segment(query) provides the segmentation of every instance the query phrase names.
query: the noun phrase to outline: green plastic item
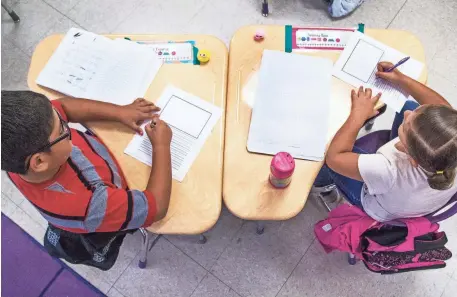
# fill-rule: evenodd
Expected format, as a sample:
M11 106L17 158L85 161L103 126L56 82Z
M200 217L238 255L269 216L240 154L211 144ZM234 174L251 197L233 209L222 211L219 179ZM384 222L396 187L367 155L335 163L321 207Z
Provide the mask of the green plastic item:
M197 47L193 46L193 65L200 65L200 60L199 62L197 58L199 49Z
M358 26L358 31L362 33L364 33L365 27L366 26L362 23L359 23Z
M292 51L292 26L290 25L286 25L285 28L285 52L291 53Z

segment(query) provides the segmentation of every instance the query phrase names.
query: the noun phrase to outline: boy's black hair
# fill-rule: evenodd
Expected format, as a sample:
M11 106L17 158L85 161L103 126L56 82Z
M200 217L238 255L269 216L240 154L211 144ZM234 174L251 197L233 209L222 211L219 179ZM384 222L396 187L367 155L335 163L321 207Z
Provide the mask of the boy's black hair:
M46 96L30 91L1 91L1 131L2 135L1 160L1 169L13 173L22 174L26 174L26 160L29 155L41 147L49 143L49 138L52 131L54 122L52 105Z

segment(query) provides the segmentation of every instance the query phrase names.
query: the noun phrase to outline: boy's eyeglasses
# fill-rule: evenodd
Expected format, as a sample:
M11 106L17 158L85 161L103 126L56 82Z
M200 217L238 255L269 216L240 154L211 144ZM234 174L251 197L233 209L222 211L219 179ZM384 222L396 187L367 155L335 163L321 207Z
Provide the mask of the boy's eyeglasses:
M32 156L37 153L42 152L50 148L54 145L67 138L69 138L70 141L71 139L71 132L67 122L64 120L62 118L58 111L56 110L57 114L59 118L60 122L61 135L54 140L36 150L29 154L28 155L30 158L27 159L26 166L26 171L28 171L30 164L31 156Z

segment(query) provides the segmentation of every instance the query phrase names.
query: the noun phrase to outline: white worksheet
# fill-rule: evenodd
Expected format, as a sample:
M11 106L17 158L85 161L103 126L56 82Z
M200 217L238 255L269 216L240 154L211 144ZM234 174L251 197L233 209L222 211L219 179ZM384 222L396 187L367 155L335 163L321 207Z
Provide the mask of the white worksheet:
M277 51L265 50L262 58L249 132L247 146L248 151L273 155L281 151L285 151L289 153L295 158L319 161L323 160L327 141L328 119L330 107L331 77L333 62L327 59Z
M171 145L172 176L181 183L198 155L213 128L221 116L222 109L204 100L172 86L168 86L163 92L156 105L161 108L160 114L160 118L169 125L173 133ZM152 165L152 152L153 148L145 132L143 136L135 135L127 147L124 152L142 162L150 166Z
M37 84L47 87L70 96L109 102L121 105L131 104L137 97L143 97L162 64L155 53L134 42L124 41L115 41L99 35L72 27L66 35L36 80Z
M340 57L334 66L333 71L334 76L356 87L362 86L373 89L374 94L382 92L381 100L398 113L401 110L407 98L405 94L396 86L376 76L378 62L387 61L395 64L399 61L408 56L374 39L359 32L354 32ZM418 79L423 71L424 64L412 58L410 58L407 62L398 67L400 71L414 79Z

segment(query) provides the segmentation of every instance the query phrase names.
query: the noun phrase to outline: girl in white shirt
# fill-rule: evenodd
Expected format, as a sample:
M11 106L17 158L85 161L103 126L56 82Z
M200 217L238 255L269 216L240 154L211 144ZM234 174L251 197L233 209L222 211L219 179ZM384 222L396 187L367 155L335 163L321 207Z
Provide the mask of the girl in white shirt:
M378 65L378 79L384 79L397 85L419 102L408 101L401 112L397 114L391 132L391 140L374 152L367 152L357 147L356 136L366 121L377 114L374 108L381 95L372 96L372 90L360 87L358 91L352 90L352 106L349 118L336 134L327 151L326 164L316 179L315 186L321 187L334 182L347 197L351 203L364 209L367 214L379 221L386 221L401 218L422 216L437 210L446 204L457 191L456 173L457 163L457 113L444 98L424 85L404 75L397 69L392 72L383 72L394 65L387 62L383 62Z

